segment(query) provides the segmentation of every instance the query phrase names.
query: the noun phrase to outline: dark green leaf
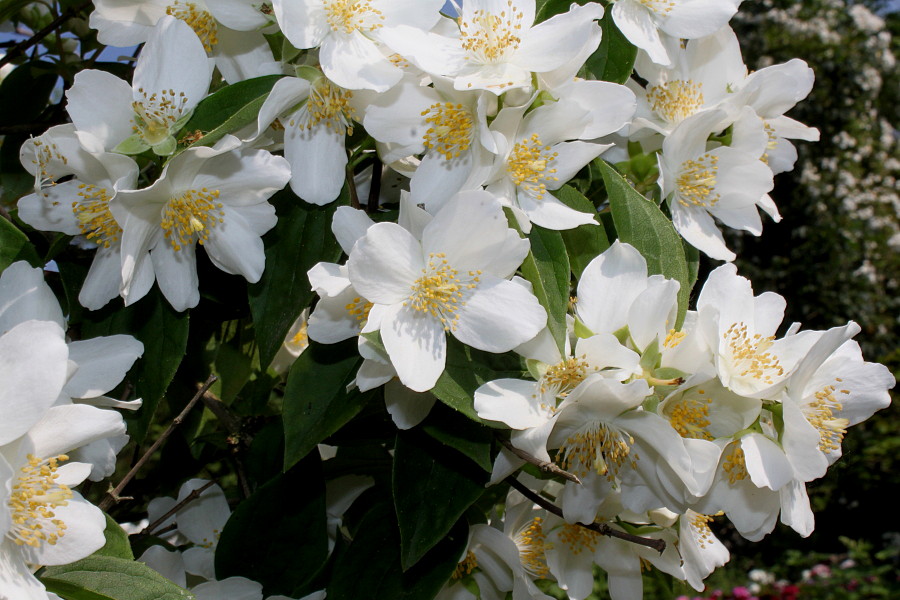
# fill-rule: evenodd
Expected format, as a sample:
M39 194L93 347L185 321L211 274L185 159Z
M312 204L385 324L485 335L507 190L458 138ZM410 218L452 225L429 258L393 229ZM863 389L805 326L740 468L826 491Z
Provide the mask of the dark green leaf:
M360 412L369 396L356 390L348 392L346 387L354 378L362 360L357 351L357 341L353 339L338 344L324 345L313 342L297 359L290 371L285 391L283 412L285 435L284 469L289 469L304 457L320 442L338 430Z
M587 60L586 65L588 70L596 79L623 84L628 80L631 75L637 54L637 47L627 40L616 25L612 17L612 10L610 6L600 22L603 31L600 46Z
M568 11L572 3L576 3L580 5L586 4L589 0L536 0L536 15L535 22L540 23L557 15Z
M69 565L48 567L41 573L39 578L49 591L56 593L69 600L188 600L194 598L193 594L179 587L146 565L126 559L109 556L93 555Z
M437 404L422 424L422 430L430 436L443 444L456 450L471 459L483 469L489 473L492 469L492 463L491 450L494 431L488 427L480 425L472 420L442 404Z
M104 533L106 540L104 547L97 551L95 555L109 556L129 560L134 560L134 556L129 542L128 535L109 515L105 514L106 522L106 526Z
M691 290L691 278L682 242L672 223L662 212L657 205L640 194L630 186L626 180L605 162L598 161L609 196L612 217L620 240L633 246L645 257L650 274L661 274L668 278L679 280L681 286L678 294L679 312L675 328L680 327L687 309Z
M548 314L547 326L562 354L564 350L566 331L566 313L568 305L570 286L570 266L565 244L559 231L548 230L534 225L528 237L531 243L531 249L521 267L522 274L532 284L535 295Z
M386 501L375 505L363 518L350 545L337 554L327 593L328 600L430 600L434 598L453 573L466 545L467 533L465 525L461 522L417 564L404 572L401 567L400 558L397 551L400 545L399 535L392 508Z
M238 506L226 524L217 547L215 559L216 575L219 580L234 576L243 576L263 584L265 595L279 594L288 596L314 578L324 565L328 554L326 526L325 484L321 476L319 456L312 456L286 473L279 475L261 487Z
M249 286L249 298L260 355L260 367L266 369L281 346L291 325L314 296L306 272L320 261L333 262L340 258L341 250L331 231L332 216L338 205L346 204L348 196L346 186L339 201L323 207L307 204L288 190L281 191L270 200L276 208L278 222L275 228L264 236L266 268L259 282Z
M198 131L204 136L186 146L211 146L224 136L257 121L259 110L275 84L281 77L280 75L269 75L242 81L228 86L210 95L198 104L193 114L182 130L189 136Z
M11 264L19 260L26 260L33 266L39 267L43 265L34 248L28 239L26 235L7 219L0 216L0 272Z
M570 262L572 272L578 279L589 262L608 248L610 244L603 227L599 225L582 225L577 228L561 232ZM558 199L571 208L586 213L595 213L595 206L583 195L567 184L554 193Z
M135 388L135 396L143 399L143 404L135 418L129 420L129 433L139 443L143 441L156 410L183 358L187 345L189 326L188 312L177 313L168 303L158 289L154 288L139 302L123 309L117 299L100 311L85 313L85 320L82 324L82 333L85 338L118 334L131 334L144 344L144 353L131 372Z
M496 354L480 351L464 345L451 337L448 341L447 357L444 371L431 391L440 401L478 423L482 422L473 407L475 389L488 381L505 377L517 378L522 376L523 372L519 358L512 353Z
M0 84L0 126L31 123L39 117L48 104L50 95L59 77L53 64L44 62L26 62L15 68Z
M447 535L462 515L482 495L488 475L470 463L459 460L457 454L416 429L398 433L395 449L392 487L400 533L401 551L401 563L405 571L418 562L424 555Z

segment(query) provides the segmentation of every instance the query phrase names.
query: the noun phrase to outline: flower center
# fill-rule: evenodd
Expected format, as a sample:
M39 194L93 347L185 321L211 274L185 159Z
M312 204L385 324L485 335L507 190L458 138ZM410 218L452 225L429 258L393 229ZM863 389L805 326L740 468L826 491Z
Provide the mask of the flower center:
M665 339L663 343L663 347L668 349L672 349L678 346L681 342L687 335L683 332L679 332L674 329L670 329L667 334Z
M837 417L834 413L838 413L843 409L842 404L835 393L849 395L850 391L846 389L839 390L833 385L828 385L814 394L814 399L804 409L804 414L807 420L818 430L820 438L818 447L822 452L827 453L839 450L849 422L846 418ZM835 379L839 384L842 379Z
M92 240L100 246L107 248L119 240L122 230L113 217L109 209L110 196L105 188L99 188L93 185L80 184L78 195L82 200L72 202L72 208L82 234L88 239Z
M544 393L551 392L555 396L564 398L572 390L580 384L587 375L588 365L585 360L574 357L570 357L548 368L539 383L540 392Z
M16 544L20 546L25 545L36 548L45 542L54 546L64 534L68 526L60 519L55 518L54 508L66 506L74 494L67 486L54 481L60 476L57 472L59 463L68 460L68 456L64 455L46 459L41 459L29 454L27 458L29 463L21 468L21 474L12 486L11 494L8 504L12 513L12 525L7 535Z
M711 544L715 538L708 524L714 521L714 516L696 513L690 520L690 525L696 537L698 545L702 548L706 548L706 544Z
M463 560L458 563L456 569L452 575L452 579L457 580L461 579L470 574L478 566L476 557L472 551L467 551L466 555Z
M563 543L567 544L574 555L578 555L586 550L591 553L595 552L597 544L601 536L598 532L588 529L579 525L567 523L563 525L558 537Z
M223 221L223 204L217 201L220 194L219 190L210 190L203 188L199 190L193 189L189 190L177 197L170 199L163 208L161 223L165 237L176 251L180 251L183 246L192 244L195 240L202 245L209 238L209 229Z
M481 270L470 271L461 280L458 271L449 264L444 253L430 253L427 265L422 271L422 276L412 285L412 292L408 300L414 310L430 314L441 321L445 331L454 330L458 321L458 311L465 303L464 297L469 290L475 289L480 281Z
M759 334L750 335L746 325L742 322L735 323L722 335L727 342L727 350L730 354L733 370L738 372L740 377L750 377L769 385L774 383L774 377L780 377L784 375L784 370L781 366L777 357L767 351L773 344L774 336L764 337Z
M765 164L769 164L769 152L775 150L778 144L778 138L773 127L768 123L764 123L764 129L767 135L768 141L767 140L766 152L762 156L760 160Z
M523 12L515 10L512 1L507 1L507 10L502 10L499 15L480 9L475 11L471 21L460 21L461 39L462 48L470 54L467 59L472 58L483 64L497 63L503 59L508 51L517 49L521 41L520 34L522 27Z
M331 128L334 132L340 135L352 135L355 112L353 108L349 103L353 96L351 91L338 87L322 76L315 81L311 87L306 106L308 113L308 120L304 123L298 123L292 119L289 125L309 130L320 125Z
M723 454L723 460L722 467L726 474L730 484L734 484L738 481L744 480L748 477L745 456L740 444L734 441Z
M36 167L34 188L36 192L43 192L44 188L55 186L58 175L53 173L53 166L61 165L67 165L67 158L61 154L56 144L52 142L47 142L39 138L35 138L33 143L35 158L31 161Z
M333 31L350 34L357 30L370 31L382 27L383 15L379 10L371 7L370 0L333 0L325 2L325 7L327 22Z
M552 165L558 155L555 151L551 153L551 146L543 146L538 134L533 135L515 144L507 162L507 170L515 184L523 188L540 200L544 197L547 181L559 181L554 175L557 171Z
M673 8L675 4L675 0L636 0L641 4L645 6L648 10L661 16L667 15Z
M166 8L166 14L174 17L185 22L195 32L202 43L207 53L211 52L218 42L217 33L217 24L213 16L208 11L198 8L197 4L190 2L183 2L177 0Z
M445 103L436 103L421 113L429 127L423 136L425 147L433 150L443 155L447 161L458 156L469 148L473 137L474 121L470 112L463 105L447 102Z
M714 440L713 436L705 430L711 424L709 417L711 399L700 399L686 398L674 404L668 412L669 421L673 428L684 438Z
M709 154L705 154L695 160L685 161L681 166L681 172L676 181L678 189L677 199L680 204L686 207L694 206L707 207L713 207L721 198L715 191L718 157Z
M702 83L695 83L691 80L673 80L647 89L647 99L653 111L666 121L674 125L679 123L699 110L704 105L704 99L702 91Z
M355 297L352 301L346 304L345 308L351 317L355 318L361 328L365 323L373 304L360 297Z
M632 468L636 468L637 453L632 453L633 437L610 425L598 422L591 422L570 436L561 446L559 451L562 456L562 468L578 475L585 475L592 470L601 475L605 475L608 481L613 481L621 467L627 464Z
M518 532L513 540L519 551L520 561L527 572L536 578L545 577L549 572L545 555L545 535L543 531L543 518L535 517L529 524Z
M133 121L133 131L138 134L149 146L155 146L165 141L172 133L181 119L185 116L185 109L188 99L183 91L177 93L173 90L164 90L148 95L144 88L139 88L138 92L143 98L132 102L135 115Z

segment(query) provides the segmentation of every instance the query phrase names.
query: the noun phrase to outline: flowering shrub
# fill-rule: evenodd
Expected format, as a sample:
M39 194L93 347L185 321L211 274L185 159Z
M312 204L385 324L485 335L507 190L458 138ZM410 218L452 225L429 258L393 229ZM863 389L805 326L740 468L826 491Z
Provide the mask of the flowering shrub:
M455 18L441 13L440 0L96 1L89 5L26 9L17 17L37 31L0 62L19 61L0 87L0 98L29 118L4 141L3 187L16 206L0 224L0 311L4 422L0 434L2 595L25 599L328 598L545 598L551 584L572 600L589 597L598 567L614 600L642 598L645 571L703 592L705 579L731 558L709 525L721 518L749 541L760 541L780 522L805 538L815 526L807 487L840 458L847 431L889 404L894 378L885 366L864 360L853 321L819 330L783 323L787 301L738 274L729 228L761 236L764 220L782 220L771 193L778 175L794 169L798 144L819 140L819 130L785 114L813 90L814 73L800 57L750 71L730 23L739 0L617 0L611 3L467 0ZM121 61L100 61L105 45L141 50ZM95 506L71 487L109 477L116 485L82 488ZM722 263L700 280L700 256ZM63 77L64 101L50 102L57 74ZM127 421L116 409L138 410Z

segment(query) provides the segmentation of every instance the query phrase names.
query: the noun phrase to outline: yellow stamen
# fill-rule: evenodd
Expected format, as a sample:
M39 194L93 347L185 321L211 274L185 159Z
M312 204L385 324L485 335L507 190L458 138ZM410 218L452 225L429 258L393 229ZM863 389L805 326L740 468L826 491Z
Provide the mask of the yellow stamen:
M550 572L546 562L545 551L549 546L545 543L545 535L543 531L543 519L535 516L529 524L518 532L513 540L518 548L520 560L526 571L536 578L543 578Z
M546 182L554 182L559 180L555 175L557 169L551 168L558 155L558 152L551 152L551 146L544 146L536 133L514 145L507 162L507 171L515 184L530 192L537 200L543 200L547 187Z
M425 147L433 150L444 156L446 160L458 157L469 148L472 140L474 128L474 120L470 112L463 105L447 102L434 104L420 114L426 117L425 122L430 125L423 137Z
M695 83L691 80L673 80L656 86L652 86L647 89L647 99L652 110L668 123L676 125L702 108L704 101L702 90L702 83Z
M482 64L489 64L501 61L509 51L517 49L521 41L520 35L524 15L521 11L517 12L512 1L507 1L507 8L496 14L480 9L475 11L471 21L464 21L460 19L459 25L461 33L460 39L462 46L470 55L466 58L473 59Z
M458 580L470 574L478 566L476 557L472 551L467 551L466 555L463 560L458 563L456 568L451 579Z
M166 14L174 17L185 22L195 32L202 43L207 53L211 52L218 42L217 31L217 23L213 16L207 11L200 8L194 2L184 2L177 0L166 8Z
M733 442L723 453L723 460L722 467L726 474L730 484L734 484L738 481L746 479L748 475L744 453L739 442Z
M180 251L184 246L192 244L196 241L202 245L209 239L209 230L217 224L223 222L223 204L217 201L220 194L219 190L210 190L203 188L199 190L191 189L168 201L162 210L161 223L165 237L176 251Z
M559 540L568 545L573 555L577 555L586 550L591 553L595 552L597 544L601 537L600 533L575 524L564 524L559 535Z
M426 267L422 269L422 276L416 280L411 289L412 292L408 299L409 305L418 312L427 313L440 320L444 327L445 331L454 330L458 321L458 311L465 303L465 297L469 291L475 289L480 282L481 270L470 271L460 279L458 271L449 264L444 253L431 253Z
M848 419L835 416L842 410L843 406L836 394L849 395L850 391L845 389L838 390L834 385L828 385L814 394L814 399L804 409L804 413L807 419L819 432L820 439L818 447L822 452L827 453L839 450L849 423Z
M60 519L56 518L55 508L67 506L74 493L67 486L56 482L59 476L57 472L59 463L68 460L68 456L62 455L42 460L30 454L26 457L29 463L21 468L21 473L13 484L8 504L11 511L11 526L6 535L17 545L38 548L43 542L54 546L64 534L68 526Z
M291 126L298 126L304 129L312 129L320 124L329 128L340 135L352 135L355 112L350 103L353 93L335 85L322 76L312 84L306 106L309 116L307 123L298 123L294 120L289 121Z
M176 92L171 89L148 94L143 88L138 88L141 99L132 102L134 112L133 129L148 145L155 146L163 142L173 133L172 129L179 120L185 115L188 99L184 92Z
M674 0L637 0L652 12L664 17L672 10L675 5Z
M342 32L346 34L350 34L357 30L364 31L369 31L380 28L385 17L380 11L372 7L369 0L331 0L325 2L324 7L328 24L334 32Z
M360 297L355 297L352 301L346 304L345 308L351 317L355 318L360 328L364 326L367 320L370 311L374 304Z
M764 337L759 334L750 335L747 326L741 322L732 324L730 328L722 335L727 342L727 346L734 369L739 371L740 377L751 377L770 385L774 383L775 379L784 375L784 370L781 366L776 356L766 351L773 345L774 336Z
M613 481L622 467L627 465L634 469L637 465L638 455L631 450L635 439L628 434L619 430L613 426L594 421L589 423L574 433L560 446L558 457L562 456L561 465L563 469L580 476L587 475L591 470L606 477L608 481Z
M695 206L710 208L719 202L721 196L714 192L716 181L718 157L709 154L705 154L695 160L687 160L681 166L681 172L676 180L678 192L676 198L681 205L686 207Z
M673 428L684 438L712 440L713 436L706 429L711 423L709 417L711 399L700 399L684 398L667 409L669 421Z
M80 184L78 195L82 200L72 202L72 209L82 233L87 239L92 240L100 246L107 248L120 239L122 230L113 217L109 209L110 196L106 188L99 188L93 185Z

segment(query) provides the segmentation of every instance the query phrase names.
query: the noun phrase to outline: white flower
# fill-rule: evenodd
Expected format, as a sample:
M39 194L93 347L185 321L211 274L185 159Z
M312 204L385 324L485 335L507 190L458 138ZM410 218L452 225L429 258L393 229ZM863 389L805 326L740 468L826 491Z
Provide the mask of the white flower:
M532 84L532 74L553 71L581 54L584 47L596 43L597 21L603 16L603 8L595 3L573 7L567 12L534 26L535 0L509 0L502 2L483 0L467 0L463 5L458 23L459 31L452 37L401 26L387 30L381 35L385 43L428 73L451 78L457 90L484 89L498 95L514 88L529 88Z
M197 244L204 245L213 264L227 273L243 275L251 283L259 280L265 265L265 257L260 236L276 224L275 210L266 200L288 183L290 172L286 161L265 151L236 148L238 140L227 136L215 148L201 147L188 149L172 159L165 167L159 179L150 188L120 193L111 207L113 214L122 225L122 295L128 305L143 296L134 284L146 261L150 261L161 291L177 311L195 306L199 300L195 255Z
M709 527L712 517L689 510L679 517L679 541L678 548L683 561L683 568L685 580L697 591L704 591L703 580L718 567L727 563L730 557L729 551L718 539Z
M299 356L309 346L308 328L309 308L303 310L291 326L288 331L281 347L274 357L270 366L276 372L282 374L288 372L293 364Z
M383 54L377 44L386 30L401 26L417 30L429 30L440 18L439 10L443 4L441 0L273 0L274 13L285 36L296 47L302 49L318 47L320 64L327 77L341 87L349 89L368 89L378 92L386 91L400 80L403 72Z
M78 74L72 87L67 92L67 110L78 131L88 132L98 139L103 149L136 155L149 149L160 155L171 155L176 149L175 135L188 120L196 106L207 94L212 72L211 65L198 38L185 23L167 15L160 19L136 64L132 87L123 80L104 71L86 70Z
M350 279L357 291L374 304L369 319L378 311L381 338L402 382L413 390L424 391L432 387L443 370L446 356L446 331L472 347L492 352L505 352L534 337L546 322L546 313L527 289L508 280L528 253L528 242L508 227L502 209L493 197L484 191L462 192L449 202L424 229L421 242L401 226L390 223L374 224L354 247L348 262Z

